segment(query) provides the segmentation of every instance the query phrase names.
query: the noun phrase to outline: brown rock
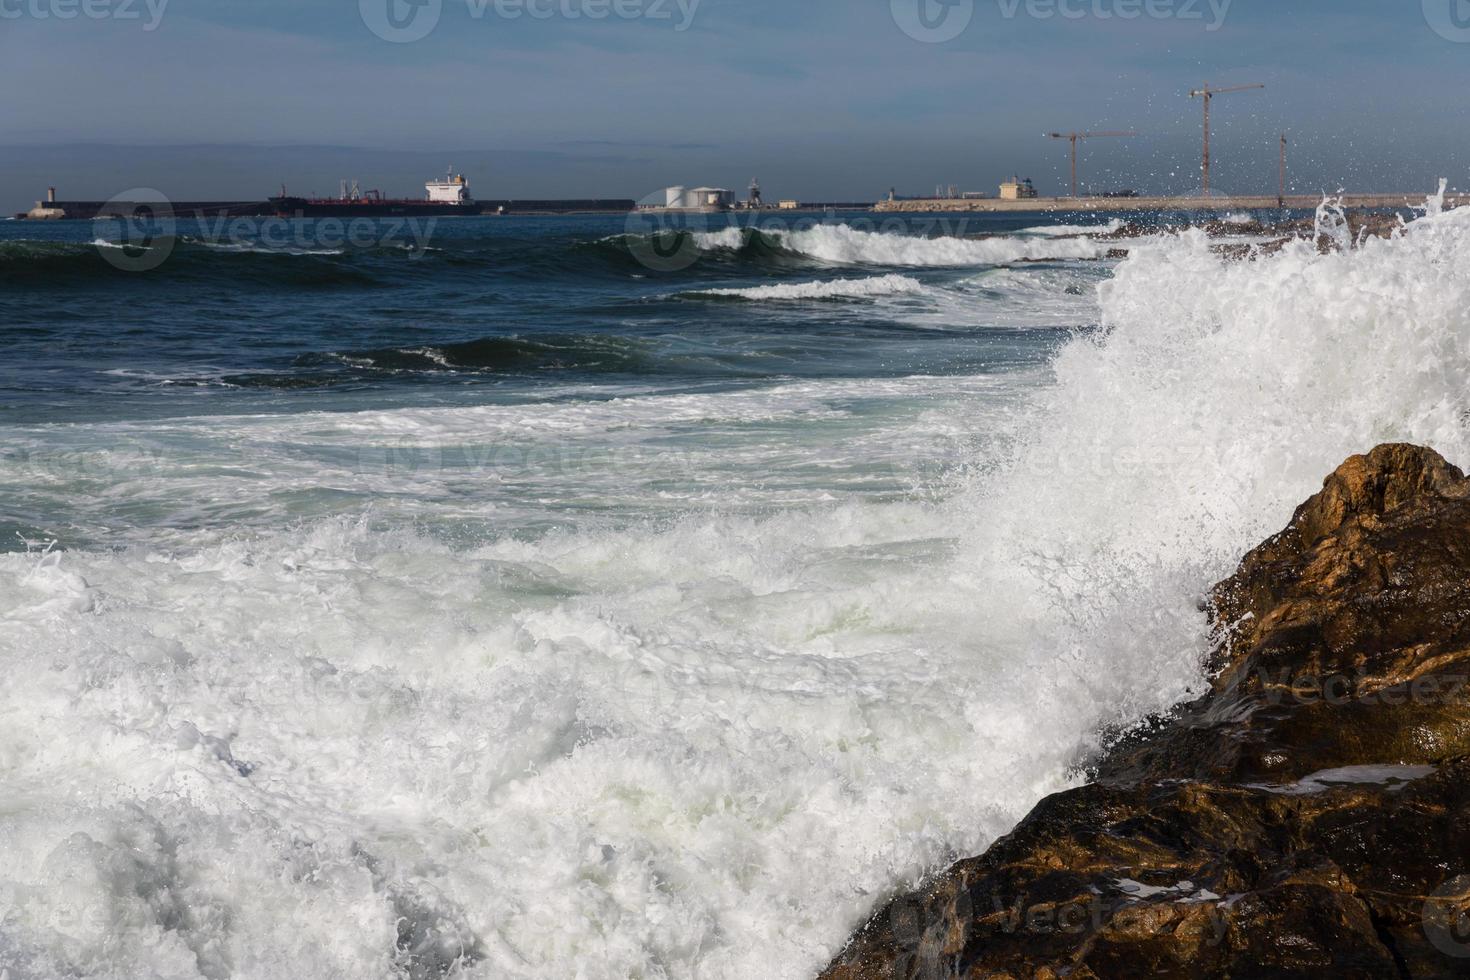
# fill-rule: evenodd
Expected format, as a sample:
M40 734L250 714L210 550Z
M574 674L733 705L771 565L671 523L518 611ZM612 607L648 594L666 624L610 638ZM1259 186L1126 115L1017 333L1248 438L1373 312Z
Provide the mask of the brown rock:
M1209 694L1113 748L1099 761L1093 784L1044 800L1011 834L879 912L825 973L834 980L946 977L1470 977L1470 919L1470 808L1470 481L1431 450L1393 444L1347 461L1297 513L1289 527L1247 555L1236 574L1214 590L1211 612L1218 632L1217 675Z

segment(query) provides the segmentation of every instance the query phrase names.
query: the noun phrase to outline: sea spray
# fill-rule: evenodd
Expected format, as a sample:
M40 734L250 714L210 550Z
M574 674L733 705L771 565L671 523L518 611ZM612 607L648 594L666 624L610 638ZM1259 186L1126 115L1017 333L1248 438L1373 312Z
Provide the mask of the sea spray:
M1118 706L1137 696L1138 675L1110 669L1137 656L1138 628L1163 621L1228 571L1239 555L1289 518L1291 508L1346 456L1387 440L1426 442L1463 464L1469 448L1464 417L1470 372L1470 287L1448 272L1470 261L1470 211L1417 220L1396 240L1367 240L1360 246L1320 256L1312 242L1290 243L1280 255L1249 261L1222 260L1198 230L1138 248L1101 289L1103 335L1076 339L1056 360L1057 385L1037 395L1008 469L976 490L966 554L989 567L1039 569L1056 618L1066 628L1051 641L1097 671L1091 681L1099 705ZM1144 633L1159 652L1199 651L1189 621L1174 638Z

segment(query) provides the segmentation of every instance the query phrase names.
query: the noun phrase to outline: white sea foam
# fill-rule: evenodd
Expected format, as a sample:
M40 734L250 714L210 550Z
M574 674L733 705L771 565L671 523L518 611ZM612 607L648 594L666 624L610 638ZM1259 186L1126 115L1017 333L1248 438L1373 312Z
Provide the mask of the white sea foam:
M1108 245L1086 238L1050 240L1007 237L972 239L945 236L930 238L858 230L842 225L820 225L807 230L784 233L780 236L783 245L801 253L836 264L932 267L997 265L1027 260L1098 258L1107 253Z
M704 290L690 295L724 297L757 301L774 301L835 299L850 298L856 299L905 294L916 294L924 291L924 285L913 278L891 274L863 279L844 279L771 285L754 287Z
M269 528L330 513L351 515L368 506L382 520L450 526L483 536L483 528L544 523L547 500L596 500L600 510L627 521L681 514L691 505L736 510L821 503L837 488L910 488L919 470L944 468L1000 422L999 410L1036 381L1029 375L985 375L967 378L937 377L803 381L741 391L698 394L585 387L550 403L123 422L96 427L44 426L6 432L7 453L0 456L0 494L23 512L68 514L73 538L126 535L129 517L139 525L134 537L153 541L159 525L217 528L231 536L247 525Z
M274 247L237 242L214 242L191 239L186 239L188 244L216 251L244 254L258 254L304 256L339 256L346 253L341 249ZM121 241L111 241L97 237L91 244L95 247L146 251L155 246L139 245Z
M1085 225L1044 225L1029 227L1018 233L1022 234L1044 236L1070 236L1096 234L1110 234L1121 230L1125 225L1124 220L1115 218L1101 224Z
M743 246L747 239L748 231L740 226L731 226L715 232L695 232L695 242L703 250L720 249L737 249Z
M454 366L441 349L430 347L408 349L405 353L424 357L439 366L451 370Z
M125 249L137 251L148 251L151 246L133 244L128 242L116 241L111 241L101 238L97 238L90 244L94 247L101 248L106 248Z
M927 293L934 300L932 308L900 310L894 313L907 322L950 330L972 329L976 326L1010 329L1085 327L1095 325L1098 320L1097 286L1108 271L1107 265L1099 263L1048 268L991 269Z
M189 532L119 550L0 556L5 685L0 690L1 957L28 976L345 977L810 977L885 896L1002 834L1092 746L1099 726L1163 707L1197 683L1204 627L1193 600L1306 497L1344 456L1389 438L1425 442L1466 463L1470 348L1470 209L1415 221L1401 238L1322 256L1305 243L1250 263L1222 261L1201 233L1138 246L1102 290L1104 336L1078 337L1058 357L1054 383L1012 411L981 390L965 395L983 430L1012 440L1005 464L926 500L846 497L757 513L734 512L716 488L674 520L623 527L560 505L553 528L457 547L372 511L226 535ZM428 424L473 429L474 409L346 418L216 420L239 439L259 424L275 454L191 459L175 474L184 421L154 433L155 480L171 474L199 504L232 500L228 467L270 469L315 439L309 426L361 425L377 434ZM975 435L963 407L939 403L927 423ZM249 499L278 509L313 485L303 462L302 484ZM475 498L468 482L438 503ZM754 439L792 448L792 433Z
M189 239L188 243L212 250L242 254L257 254L303 256L339 256L345 254L344 249L277 246L272 246L242 242L224 242Z

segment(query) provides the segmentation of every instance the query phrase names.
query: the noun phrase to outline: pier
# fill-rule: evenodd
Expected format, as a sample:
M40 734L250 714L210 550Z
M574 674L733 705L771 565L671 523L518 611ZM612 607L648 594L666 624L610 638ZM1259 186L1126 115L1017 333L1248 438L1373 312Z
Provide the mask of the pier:
M1255 196L1232 197L1216 195L1211 197L1187 196L1114 197L1038 197L1015 199L987 198L949 198L885 200L875 204L873 210L879 212L1080 212L1227 211L1279 209L1313 210L1321 204L1323 195ZM1351 194L1340 197L1344 207L1359 209L1422 207L1429 194L1425 192L1390 194ZM1446 195L1445 207L1455 207L1470 203L1470 195Z

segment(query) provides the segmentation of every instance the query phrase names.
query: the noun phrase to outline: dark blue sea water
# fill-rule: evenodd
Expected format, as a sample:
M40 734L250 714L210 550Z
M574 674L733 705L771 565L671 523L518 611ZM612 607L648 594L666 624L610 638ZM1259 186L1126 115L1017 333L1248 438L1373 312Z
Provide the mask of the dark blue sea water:
M175 228L125 231L118 222L0 223L0 289L4 290L8 356L0 365L0 421L75 421L246 412L290 412L561 397L568 385L596 385L604 398L626 385L684 391L769 384L777 379L970 373L1038 363L1047 347L1048 330L1017 333L1003 306L986 311L984 265L944 256L850 248L839 237L810 251L754 228L832 230L855 225L874 235L992 235L1052 219L1006 216L912 219L800 215L755 221L738 217L638 222L615 217L420 219L411 228L395 221L231 222L180 220ZM936 292L955 289L975 298L968 323L934 323L938 303L923 293L893 299L834 295L787 302L748 302L709 291L881 276L904 274ZM688 237L716 235L722 228L744 228L744 241L703 248ZM95 240L151 242L151 250L95 247ZM666 237L640 247L636 234L645 227ZM1040 280L1055 266L1027 268Z
M431 453L442 467L513 480L527 476L526 452L603 453L599 404L642 413L617 438L653 455L664 445L764 468L760 480L784 491L748 494L751 505L843 491L905 492L923 468L949 453L907 446L918 416L969 385L999 384L1041 369L1060 342L1094 320L1092 292L1108 269L1100 243L1046 233L1067 216L888 217L861 213L661 218L619 216L338 221L0 222L0 283L6 339L0 366L0 426L15 427L0 485L12 503L0 520L1 550L38 536L72 546L105 544L158 527L263 523L389 507L378 487L364 485L360 460L336 486L281 493L276 472L232 480L227 498L182 502L165 470L122 493L121 481L142 479L128 458L228 467L287 454L291 466L339 467L369 452L404 459ZM456 425L402 446L307 438L282 446L266 417L303 420L328 412L392 422L398 410L503 406L518 419L477 439ZM651 503L644 477L593 504L574 477L528 501L494 482L478 491L517 511L585 507L641 515ZM721 432L710 418L648 429L678 397L737 407ZM802 455L804 444L896 440L890 452L848 454L839 461ZM258 419L240 427L267 442L254 451L216 432L220 418ZM454 512L417 518L479 536L485 529ZM536 427L559 411L577 418L547 434ZM120 460L100 461L88 448L98 444ZM93 502L99 493L115 498L106 514ZM715 465L708 479L741 482ZM511 471L495 473L496 452ZM29 479L40 467L55 479Z

